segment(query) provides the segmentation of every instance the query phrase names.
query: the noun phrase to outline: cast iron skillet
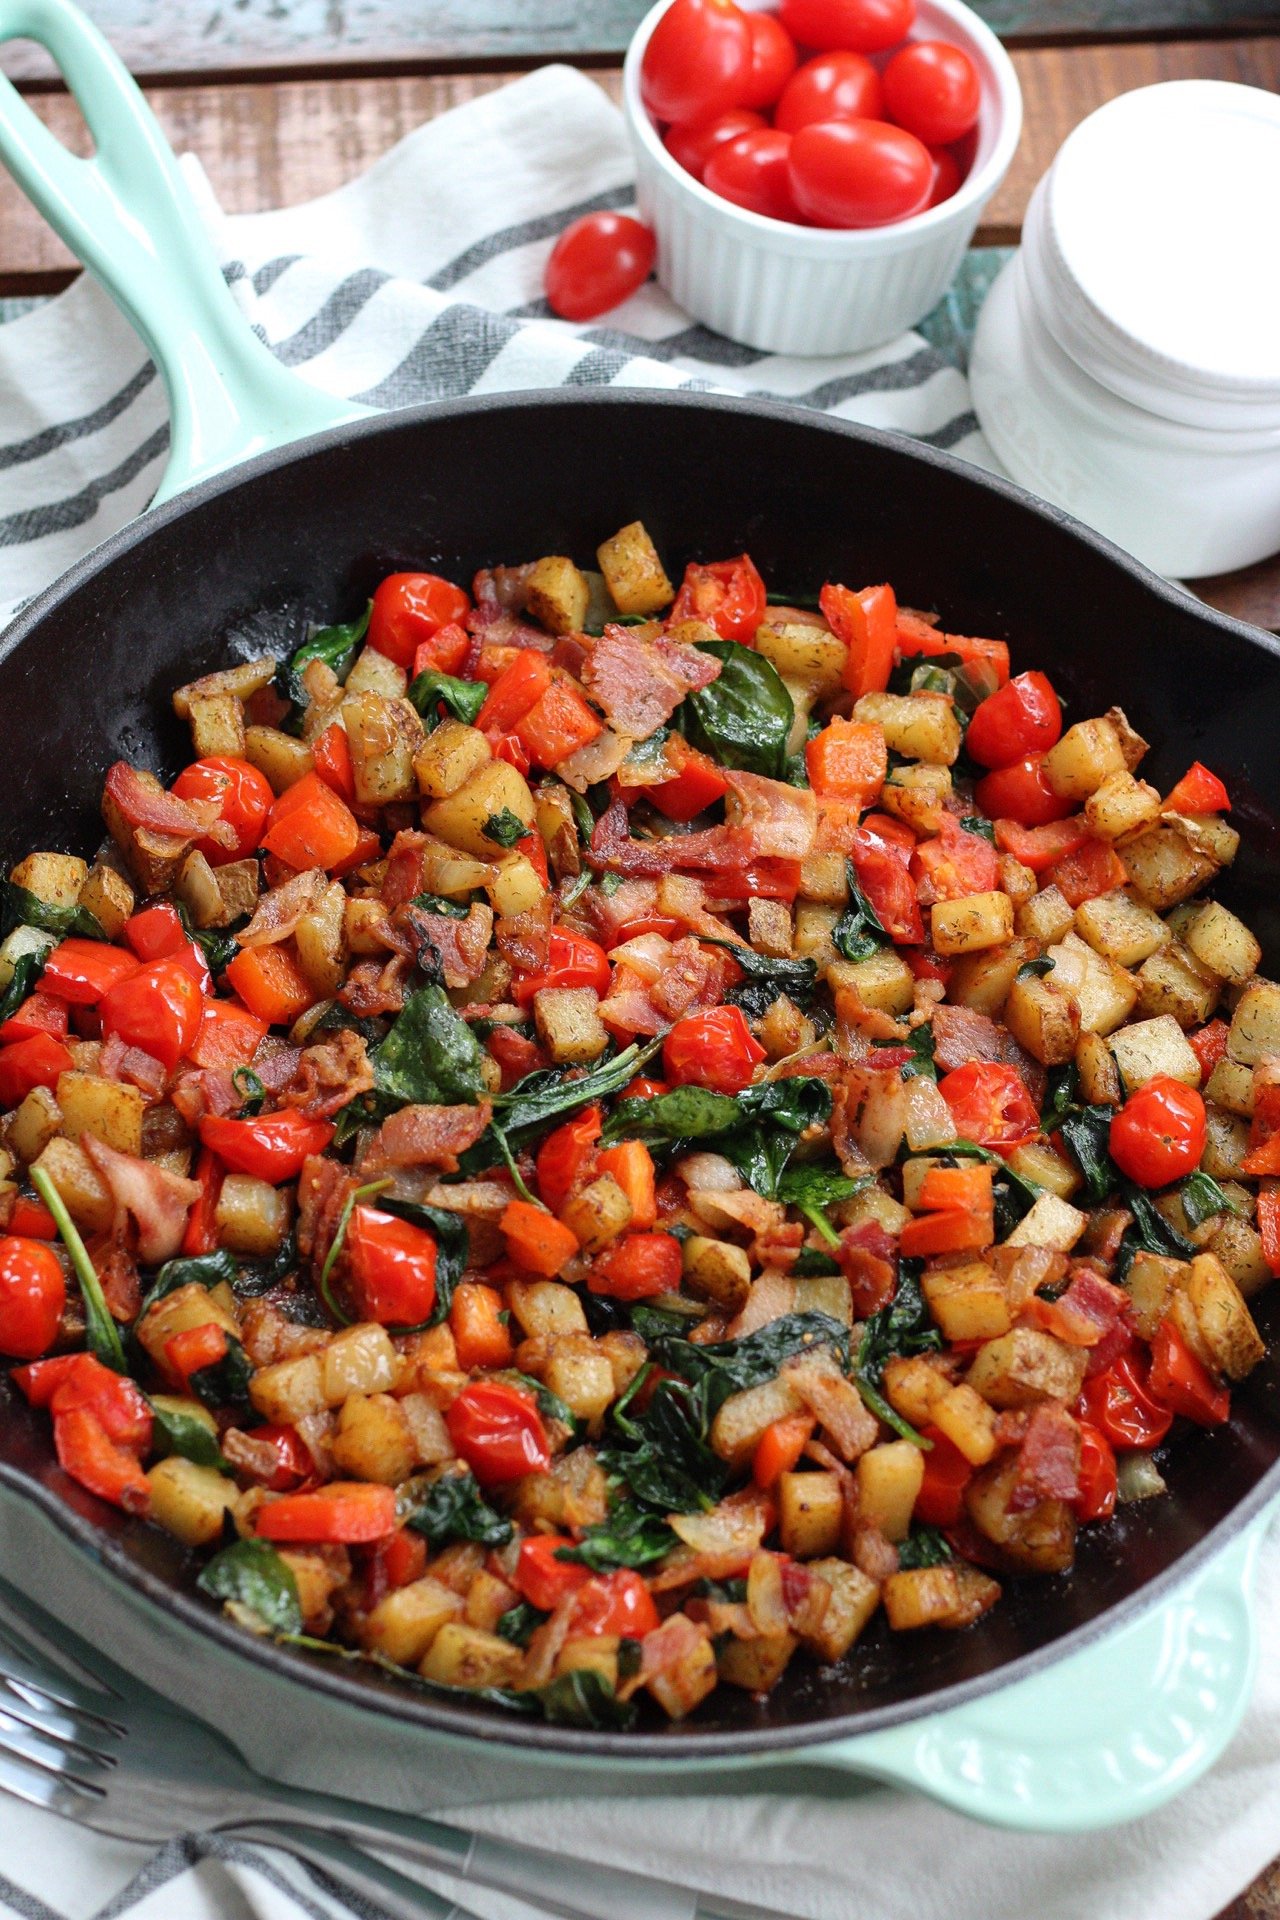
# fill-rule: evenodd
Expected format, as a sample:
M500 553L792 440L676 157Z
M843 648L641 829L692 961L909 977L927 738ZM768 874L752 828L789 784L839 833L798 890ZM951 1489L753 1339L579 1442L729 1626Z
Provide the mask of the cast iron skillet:
M810 592L824 579L892 581L903 603L940 610L949 629L1008 638L1017 668L1046 668L1078 718L1120 703L1153 747L1143 771L1165 791L1197 756L1228 780L1243 846L1219 893L1257 932L1273 970L1280 961L1280 769L1273 743L1280 706L1280 648L1270 636L1208 612L1057 512L937 451L785 407L692 396L582 392L488 399L395 414L347 426L198 486L114 537L27 610L0 642L0 738L10 766L0 850L6 867L32 847L92 850L103 834L98 807L103 771L120 754L171 777L190 755L186 732L171 716L172 687L237 655L296 646L309 618L349 618L385 572L423 565L465 581L478 566L560 550L589 565L599 540L637 516L649 526L669 567L749 549L771 588ZM241 1634L192 1588L190 1559L172 1539L101 1504L69 1482L52 1461L47 1421L0 1381L0 1478L137 1591L257 1662L401 1721L532 1747L639 1757L780 1750L893 1724L1003 1685L1114 1627L1239 1531L1280 1488L1280 1362L1275 1351L1234 1394L1230 1426L1182 1433L1162 1464L1172 1496L1125 1511L1112 1527L1084 1530L1073 1575L1008 1584L996 1611L970 1632L891 1636L878 1623L834 1675L798 1659L764 1703L720 1687L688 1725L648 1723L633 1734L602 1734L533 1724L485 1704L437 1695ZM1280 1343L1280 1288L1256 1302L1263 1334Z

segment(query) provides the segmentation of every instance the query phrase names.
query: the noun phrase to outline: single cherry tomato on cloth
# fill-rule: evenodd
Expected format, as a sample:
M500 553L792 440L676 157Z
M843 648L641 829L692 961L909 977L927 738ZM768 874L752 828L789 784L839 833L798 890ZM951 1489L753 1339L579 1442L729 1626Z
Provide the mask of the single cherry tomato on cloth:
M949 1109L959 1137L1004 1154L1034 1138L1039 1131L1039 1114L1016 1067L999 1063L973 1061L941 1077L937 1086Z
M654 28L644 54L641 73L641 93L646 108L658 121L689 122L712 116L745 102L751 86L754 39L746 16L733 0L675 0Z
M247 761L235 756L208 756L188 765L177 777L171 790L176 797L189 801L213 801L219 804L221 821L235 829L236 845L227 847L206 838L197 842L197 848L215 868L248 856L255 850L275 797L265 777Z
M890 59L883 76L885 106L890 119L930 146L944 146L961 138L977 124L981 103L981 88L978 74L970 57L959 47L944 41L920 40L901 49Z
M231 1170L263 1179L276 1186L297 1178L307 1157L323 1152L333 1137L334 1126L327 1121L307 1117L295 1108L280 1112L237 1119L208 1114L200 1123L201 1141Z
M834 120L805 126L793 138L790 159L790 181L797 205L805 218L818 225L846 229L877 227L909 218L923 209L933 186L934 169L927 147L911 133L878 120Z
M657 244L652 230L632 216L608 210L582 216L567 227L557 240L546 263L544 281L547 298L555 314L570 321L586 321L621 305L646 281L653 267Z
M61 1265L50 1247L40 1240L8 1235L0 1239L0 1354L30 1362L46 1354L57 1334L66 1301L66 1284Z
M533 1398L526 1392L499 1380L474 1381L452 1402L444 1417L453 1444L483 1487L504 1484L530 1473L547 1472L552 1457L544 1423Z
M749 644L766 614L767 600L765 584L750 557L744 554L734 559L708 563L689 562L670 614L671 622L695 618L712 627L722 640Z
M786 84L774 114L774 126L792 135L806 125L836 119L883 119L883 96L881 78L875 67L861 54L848 51L834 51L816 56L798 67Z
M638 1640L659 1626L660 1619L655 1602L643 1578L634 1570L623 1568L611 1573L590 1578L579 1590L570 1628L571 1635L592 1636L609 1635Z
M1172 1426L1172 1413L1156 1400L1149 1388L1147 1363L1134 1348L1118 1357L1109 1368L1087 1379L1076 1407L1076 1416L1098 1430L1115 1448L1149 1450L1160 1444Z
M792 190L789 167L791 136L770 127L759 131L745 133L717 147L707 161L702 183L711 191L734 204L768 218L800 225L803 220Z
M963 176L958 160L947 147L930 148L930 155L934 168L934 176L926 210L944 202L954 195L962 182Z
M93 940L71 937L60 942L48 955L40 983L42 992L73 1005L94 1007L114 984L139 970L139 964L135 957L121 949Z
M1122 1172L1144 1187L1160 1188L1196 1169L1204 1152L1207 1134L1205 1104L1199 1092L1167 1075L1157 1074L1133 1093L1111 1120L1109 1144L1110 1155Z
M257 1537L280 1543L357 1545L375 1542L395 1532L397 1522L395 1490L376 1483L334 1481L311 1492L287 1494L258 1508L255 1521Z
M1076 810L1078 802L1053 793L1043 772L1043 754L1038 753L987 774L976 783L974 791L978 806L989 819L1015 821L1025 827L1041 827L1065 819Z
M418 647L431 639L442 628L463 621L470 608L470 597L459 587L435 573L403 572L386 576L374 593L367 636L369 647L393 660L407 672L414 667Z
M769 108L776 102L797 65L798 53L793 39L776 15L764 12L750 12L746 16L751 42L750 70L740 97L742 105L749 108Z
M1079 1491L1074 1504L1078 1519L1084 1523L1110 1517L1114 1511L1117 1497L1117 1463L1111 1444L1098 1428L1088 1423L1080 1423L1080 1456L1078 1474Z
M42 1032L9 1044L0 1051L0 1108L9 1109L18 1107L29 1093L39 1086L53 1091L61 1074L73 1067L72 1055L64 1042L51 1034Z
M360 1317L400 1329L416 1326L429 1319L436 1301L437 1243L430 1233L408 1221L370 1205L356 1205L351 1216L346 1244Z
M692 1084L727 1093L737 1093L750 1084L755 1066L766 1058L765 1050L753 1035L740 1006L723 1005L702 1013L688 1015L675 1022L665 1038L663 1054L665 1076L673 1086Z
M966 752L981 765L990 769L1007 768L1033 755L1044 753L1059 740L1063 724L1059 700L1047 676L1035 670L1017 675L976 707L965 737Z
M786 28L801 45L818 49L850 49L863 53L883 52L902 43L915 19L915 0L779 0L779 15Z
M513 1583L520 1596L533 1606L550 1612L567 1596L584 1587L592 1577L586 1565L558 1559L557 1554L563 1549L572 1549L575 1543L570 1536L559 1534L532 1535L521 1542Z
M1230 1417L1230 1390L1217 1382L1190 1348L1172 1321L1166 1318L1158 1328L1153 1342L1149 1387L1152 1397L1169 1410L1204 1426L1221 1425Z
M664 143L676 162L696 178L701 180L708 160L715 148L743 133L759 130L768 125L763 115L749 108L736 108L710 119L693 123L671 125L664 137Z
M203 995L182 960L171 958L154 962L109 989L100 1003L103 1037L117 1036L127 1045L146 1053L171 1074L198 1036L202 1025Z

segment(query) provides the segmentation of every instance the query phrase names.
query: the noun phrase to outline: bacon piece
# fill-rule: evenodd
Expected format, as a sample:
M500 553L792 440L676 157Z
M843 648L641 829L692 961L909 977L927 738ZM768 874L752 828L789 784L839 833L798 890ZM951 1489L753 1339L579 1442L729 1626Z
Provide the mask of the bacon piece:
M853 1529L851 1559L864 1575L880 1584L899 1571L899 1557L897 1549L876 1526L858 1522Z
M171 794L122 759L114 763L105 775L104 792L128 826L187 841L207 837L228 848L235 844L235 829L221 821L219 804L214 801L186 801Z
M230 1464L249 1479L260 1485L269 1485L279 1468L280 1456L275 1446L232 1426L223 1433L220 1443L221 1451Z
M627 925L657 916L658 883L652 879L626 879L609 895L596 888L590 889L583 903L592 928L607 949L615 945Z
M654 1007L671 1022L686 1014L720 1004L725 984L725 967L720 951L704 949L695 938L688 937L675 943L662 973L648 989L649 997Z
M283 1105L300 1109L309 1116L329 1118L359 1095L372 1089L375 1083L364 1039L349 1028L330 1033L296 1057L296 1070L279 1096Z
M337 1229L337 1224L348 1196L358 1184L345 1168L327 1157L314 1154L304 1162L297 1189L298 1207L297 1239L300 1253L317 1268L322 1267Z
M654 1006L649 985L623 963L613 969L609 992L596 1008L599 1018L611 1032L628 1036L640 1035L654 1037L665 1031L671 1020Z
M421 907L412 905L398 909L394 923L410 933L421 966L436 956L447 987L456 988L470 986L483 972L487 964L493 924L493 911L488 905L477 903L471 905L465 920L432 913ZM424 955L424 947L433 950Z
M493 1027L486 1042L487 1049L502 1071L502 1091L507 1091L530 1072L547 1067L550 1063L548 1056L538 1043L502 1024Z
M550 895L545 895L537 907L513 916L498 919L494 926L494 938L499 952L517 971L540 972L549 965L550 935L554 917L554 904Z
M317 908L328 889L329 882L324 872L318 868L297 873L282 885L261 896L251 921L236 937L240 947L255 948L277 943L291 936L304 916Z
M892 1301L897 1283L897 1250L895 1242L878 1223L868 1222L842 1231L835 1258L849 1284L855 1318L866 1319Z
M812 851L818 825L818 804L813 792L748 772L725 769L731 795L727 815L730 825L744 830L750 835L753 854L762 858L802 860Z
M972 1061L998 1062L1002 1057L1002 1042L996 1023L986 1015L965 1007L942 1004L937 1007L932 1018L935 1059L939 1068L949 1073Z
M1075 1347L1094 1347L1116 1327L1128 1302L1127 1294L1104 1279L1087 1262L1074 1263L1070 1286L1055 1302L1036 1296L1029 1302L1023 1319Z
M469 618L479 620L483 617L493 619L504 613L511 614L522 612L527 604L528 580L535 563L527 563L515 566L500 565L478 571L473 577L472 592L475 608Z
M557 763L555 771L562 780L582 794L591 786L610 779L624 763L634 743L630 737L606 725L597 736Z
M119 1215L130 1215L137 1227L139 1260L148 1265L164 1261L178 1252L189 1211L202 1192L199 1184L155 1163L110 1147L87 1132L80 1142L86 1155L108 1189Z
M364 1017L399 1013L404 1005L407 977L412 967L407 957L397 954L384 963L375 959L356 962L337 996L341 1004L357 1016Z
M458 1171L458 1157L481 1138L493 1114L490 1101L482 1100L475 1105L446 1106L419 1104L402 1107L383 1123L360 1164L362 1176L375 1176L386 1168L424 1166L447 1172Z
M1071 1501L1078 1497L1080 1441L1078 1425L1066 1409L1056 1403L1045 1402L1031 1410L1025 1435L1020 1444L1014 1481L1008 1502L1009 1512L1026 1512L1044 1500Z
M118 1221L110 1235L96 1241L88 1249L101 1285L108 1310L117 1322L130 1323L137 1315L141 1299L141 1288L137 1265L126 1243L122 1220Z
M707 685L722 671L719 660L677 642L660 645L643 638L637 629L607 624L582 669L583 682L618 732L645 740L670 718L690 689Z
M163 1063L141 1050L130 1046L114 1031L103 1043L98 1066L99 1073L106 1078L130 1082L152 1097L158 1095L164 1086L167 1074Z
M383 904L391 911L406 904L416 895L424 890L423 871L424 853L430 838L422 832L410 830L397 833L388 852L380 895Z
M620 800L613 803L596 822L589 852L591 865L629 875L661 875L684 869L737 870L749 865L754 853L750 833L724 825L689 834L674 834L652 841L634 841L629 835L626 807Z
M840 1372L838 1367L815 1356L789 1362L783 1369L783 1377L822 1426L835 1451L850 1464L875 1443L879 1431L876 1419L865 1406L856 1388Z

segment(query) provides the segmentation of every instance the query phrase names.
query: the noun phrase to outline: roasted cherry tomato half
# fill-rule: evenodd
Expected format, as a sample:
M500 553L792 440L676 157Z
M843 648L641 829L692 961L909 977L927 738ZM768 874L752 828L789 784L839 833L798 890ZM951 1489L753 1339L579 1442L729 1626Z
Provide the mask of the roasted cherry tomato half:
M722 640L749 644L766 613L767 597L764 582L750 558L744 554L734 559L708 563L689 563L670 615L672 622L695 618L712 627Z
M1139 1357L1137 1350L1129 1350L1113 1362L1111 1366L1087 1380L1077 1407L1077 1416L1085 1419L1116 1448L1148 1450L1160 1444L1172 1425L1172 1413L1156 1400L1149 1388L1147 1363Z
M158 1062L171 1074L197 1038L202 1022L203 996L188 967L179 958L166 958L139 970L109 989L100 1004L103 1035L114 1036Z
M751 1082L755 1066L766 1058L765 1050L752 1034L742 1010L734 1005L723 1005L706 1012L688 1015L677 1021L665 1037L663 1057L666 1078L675 1086L693 1084L727 1093L738 1093Z
M466 1461L482 1486L502 1485L531 1473L546 1472L551 1460L550 1446L542 1419L532 1395L499 1380L474 1381L452 1402L445 1415L446 1425L458 1454Z
M391 574L380 583L373 597L368 633L368 646L397 662L407 673L414 667L417 649L447 625L463 622L470 608L470 598L460 587L433 573L405 573Z
M427 1230L374 1206L356 1205L350 1219L346 1249L361 1318L402 1329L428 1321L436 1301L437 1242Z
M173 783L172 793L186 801L215 801L220 807L220 820L235 829L236 843L228 847L206 838L196 844L211 866L225 865L253 854L276 796L264 776L246 760L233 756L208 756L188 765Z
M1039 1130L1039 1113L1017 1068L1002 1063L971 1061L964 1066L942 1076L937 1085L951 1113L959 1137L1004 1154L1035 1137Z
M40 1240L10 1235L0 1238L0 1354L26 1361L35 1360L47 1352L57 1335L66 1301L66 1284L62 1268L51 1247Z

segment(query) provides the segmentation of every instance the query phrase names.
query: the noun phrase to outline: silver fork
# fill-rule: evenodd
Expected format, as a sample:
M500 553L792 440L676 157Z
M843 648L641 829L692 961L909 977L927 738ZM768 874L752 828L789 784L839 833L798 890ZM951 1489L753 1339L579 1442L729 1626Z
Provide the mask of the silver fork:
M363 1873L370 1898L398 1903L398 1912L447 1920L475 1920L463 1908L448 1908L415 1882L363 1854L333 1848L333 1840L400 1854L461 1881L512 1894L566 1920L771 1920L762 1909L625 1871L581 1864L539 1849L470 1833L426 1817L411 1817L261 1778L218 1736L58 1625L56 1642L40 1623L31 1605L0 1581L0 1790L108 1835L158 1845L187 1831L233 1831L284 1847L351 1881Z

